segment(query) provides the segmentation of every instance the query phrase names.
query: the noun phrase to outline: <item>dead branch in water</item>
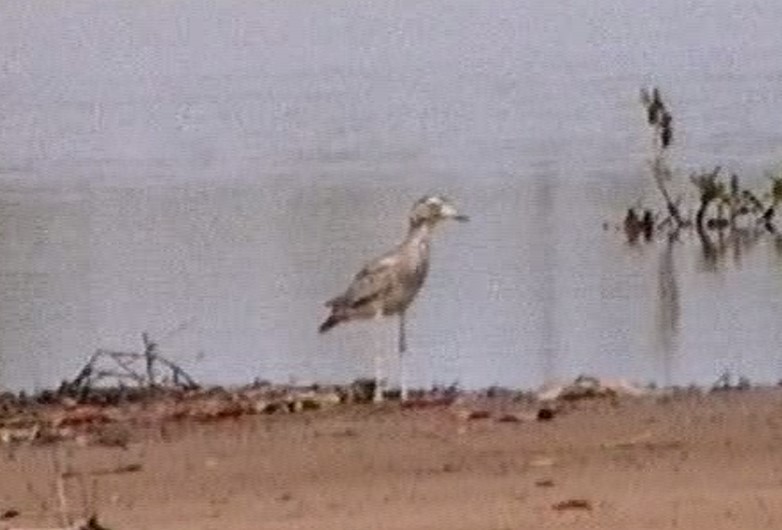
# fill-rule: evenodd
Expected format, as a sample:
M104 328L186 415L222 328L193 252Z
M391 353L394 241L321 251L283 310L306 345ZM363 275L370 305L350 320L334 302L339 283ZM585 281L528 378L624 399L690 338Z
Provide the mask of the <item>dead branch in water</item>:
M672 198L667 187L667 183L673 181L673 173L670 168L665 157L666 152L673 142L672 116L666 105L658 88L654 87L650 93L645 89L641 89L641 100L646 109L647 115L647 121L654 131L653 139L654 155L651 165L652 174L656 185L667 206L668 218L674 220L677 230L687 224L681 214L677 203Z
M651 210L644 210L643 218L632 208L628 209L624 222L624 230L630 243L635 243L642 233L647 241L653 240L653 232L668 227L670 235L676 236L681 229L694 227L704 247L704 252L714 258L719 252L707 232L711 230L718 231L721 239L725 229L735 240L746 239L754 240L759 233L777 234L774 222L775 208L782 200L782 175L770 176L771 192L759 195L741 186L739 175L732 174L727 181L719 166L709 171L691 174L689 181L697 190L699 196L694 222L682 215L681 198L673 199L669 187L675 176L667 160L667 154L674 141L673 116L659 89L655 87L650 90L641 89L641 102L645 110L646 120L652 131L653 156L650 162L651 173L657 189L666 205L666 215L661 223L652 222L658 215Z

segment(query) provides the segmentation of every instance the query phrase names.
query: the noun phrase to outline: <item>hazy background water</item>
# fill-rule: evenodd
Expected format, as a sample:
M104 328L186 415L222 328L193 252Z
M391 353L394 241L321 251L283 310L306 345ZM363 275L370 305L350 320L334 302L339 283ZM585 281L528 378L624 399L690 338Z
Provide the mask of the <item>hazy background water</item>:
M671 383L711 382L726 368L766 382L782 377L779 324L782 313L782 269L777 246L766 240L713 266L703 260L697 241L631 246L601 223L620 219L627 204L658 202L646 170L648 140L637 98L641 85L661 85L674 111L678 141L673 163L684 171L719 163L757 184L782 160L782 3L771 0L682 1L524 0L353 2L346 0L187 1L127 0L0 0L0 388L42 387L71 375L97 347L138 350L143 330L161 339L161 349L204 381L228 383L261 378L342 381L372 372L366 353L377 343L394 352L394 324L347 326L321 337L314 330L326 313L321 302L342 290L361 263L403 237L407 209L421 194L437 191L451 196L474 219L469 225L445 226L436 239L431 278L410 317L410 373L414 384L459 381L468 387L494 384L530 386L583 372Z

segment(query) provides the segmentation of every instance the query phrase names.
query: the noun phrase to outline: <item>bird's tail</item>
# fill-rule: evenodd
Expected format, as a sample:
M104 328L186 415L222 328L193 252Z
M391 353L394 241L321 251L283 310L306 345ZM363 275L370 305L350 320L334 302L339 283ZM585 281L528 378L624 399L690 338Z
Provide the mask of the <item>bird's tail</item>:
M324 333L328 331L340 323L343 319L332 313L319 327L319 333Z

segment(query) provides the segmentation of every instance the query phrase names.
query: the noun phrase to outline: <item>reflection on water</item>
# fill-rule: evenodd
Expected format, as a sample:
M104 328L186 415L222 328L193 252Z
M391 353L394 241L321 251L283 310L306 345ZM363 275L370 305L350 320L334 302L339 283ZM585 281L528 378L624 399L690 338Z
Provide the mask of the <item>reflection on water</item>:
M741 268L744 255L751 251L761 240L765 239L776 242L780 237L769 232L766 228L758 227L752 229L740 228L729 230L711 230L702 229L696 231L702 252L701 263L701 270L708 272L718 272L730 267Z
M667 386L673 383L673 365L677 351L677 342L680 325L681 311L680 294L678 282L678 276L675 266L674 251L678 243L676 236L672 235L666 238L663 248L660 252L658 268L658 281L657 290L658 298L656 318L657 326L658 345L664 360L664 377L662 383Z
M94 348L139 349L142 330L161 338L161 349L201 378L238 383L251 377L344 380L371 372L365 349L376 343L393 353L394 325L365 323L348 326L324 337L314 331L324 314L323 301L347 281L362 262L392 245L404 234L406 212L417 188L338 188L314 195L294 188L249 186L118 189L93 189L63 200L42 191L15 193L15 203L5 202L2 237L3 264L0 268L3 384L43 385L74 372ZM590 197L551 176L501 191L465 184L449 191L474 218L470 225L445 226L434 240L432 275L410 315L410 367L415 384L459 381L469 386L500 384L533 386L543 380L586 372L651 379L668 384L708 380L727 369L764 380L761 370L777 364L770 345L779 337L775 320L780 314L779 254L775 239L718 236L706 247L696 236L624 245L620 233L600 230L601 206L611 190ZM568 216L579 210L587 221L574 225Z
M554 212L554 188L552 184L552 180L543 178L536 188L536 194L534 200L536 211L534 215L534 237L530 246L532 253L539 256L540 286L535 298L535 304L541 313L540 332L541 336L538 351L542 380L547 381L555 379L557 375L557 322L556 291L557 277L554 273L557 260L556 251L557 247L555 227L556 220Z
M675 229L665 235L665 244L660 253L658 268L658 300L656 316L658 347L664 358L664 383L669 386L674 380L674 369L672 365L676 356L681 317L681 296L674 252L689 232ZM773 248L778 248L780 239L772 223L758 224L752 228L724 227L714 230L701 227L693 229L697 238L699 253L697 270L704 273L717 274L742 269L744 256L751 252L763 240ZM624 229L630 245L637 245L639 234L636 230L627 231L627 221ZM741 291L723 294L732 297L742 296ZM734 302L730 298L724 298L721 303L728 306Z
M48 386L73 373L95 348L138 349L143 330L156 339L179 327L185 328L159 342L161 350L201 379L241 383L252 378L344 380L371 373L365 350L374 342L394 348L393 325L350 325L322 338L316 334L325 299L342 288L359 265L402 238L409 204L427 192L448 194L474 218L469 226L445 227L434 242L431 276L409 317L411 384L449 383L526 386L585 372L671 383L710 382L727 369L759 381L782 377L779 322L782 315L779 242L770 238L719 235L624 245L622 233L600 229L633 204L655 205L656 191L646 172L647 133L636 101L639 86L661 85L678 112L676 168L723 166L742 175L749 187L779 161L782 127L774 112L782 105L781 4L724 1L692 13L677 0L654 3L489 1L446 6L438 0L398 4L330 2L256 2L233 0L212 7L187 2L49 0L43 10L30 3L6 3L0 21L0 283L0 387ZM727 30L737 19L752 24L754 39Z

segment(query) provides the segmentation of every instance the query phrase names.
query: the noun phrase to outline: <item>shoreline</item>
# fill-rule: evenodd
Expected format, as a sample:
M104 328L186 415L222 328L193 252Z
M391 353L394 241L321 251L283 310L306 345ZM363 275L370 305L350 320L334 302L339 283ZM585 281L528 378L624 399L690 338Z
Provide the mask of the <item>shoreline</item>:
M652 384L643 386L620 379L604 379L583 375L569 382L550 383L534 391L494 386L478 390L464 390L455 385L410 390L410 400L401 402L398 387L384 390L385 401L381 404L373 403L375 380L359 379L344 385L311 385L278 384L256 380L250 384L226 386L174 385L116 386L79 386L64 381L58 389L46 389L31 395L24 393L0 392L0 445L19 442L48 443L67 441L91 435L103 424L149 425L177 421L212 422L246 416L288 414L366 404L394 406L404 409L439 407L480 407L485 403L522 407L552 415L581 400L630 398L669 399L684 396L700 396L723 392L770 391L782 388L782 382L775 385L753 385L745 377L734 378L726 372L711 387L692 385L685 387L675 386L659 388Z

